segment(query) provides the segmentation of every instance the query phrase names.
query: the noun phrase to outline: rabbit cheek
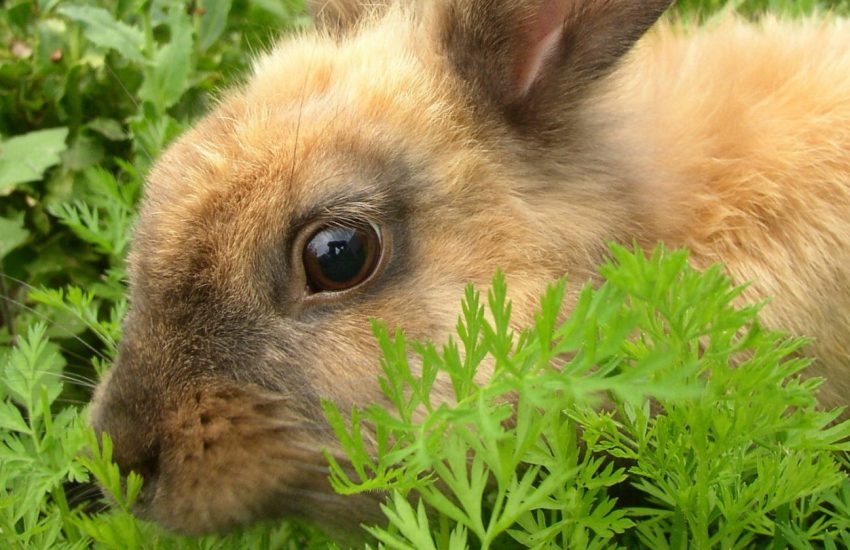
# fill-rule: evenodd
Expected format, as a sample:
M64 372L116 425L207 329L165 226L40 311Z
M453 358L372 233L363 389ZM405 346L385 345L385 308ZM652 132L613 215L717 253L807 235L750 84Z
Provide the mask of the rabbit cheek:
M321 443L317 438L320 434L315 422L299 414L289 399L256 387L240 388L224 385L199 389L163 422L163 448L158 479L150 501L149 516L172 530L194 534L223 530L273 515L299 515L332 496L326 481L327 471L320 453Z
M334 494L327 481L328 470L321 449L334 439L305 396L304 382L291 377L260 386L271 370L294 371L290 366L301 361L288 355L283 365L270 364L263 345L235 325L187 328L181 333L171 324L142 320L139 315L140 307L129 319L118 362L98 389L90 420L98 433L109 433L114 443L114 459L124 475L135 470L145 481L133 512L179 533L198 534L223 531L267 517L343 513L342 498ZM237 342L243 347L239 357L223 358L223 349L236 349ZM253 332L255 338L267 338L260 321ZM221 333L214 339L202 339L197 333ZM357 509L371 509L364 502Z
M251 384L234 385L218 380L195 379L155 395L145 395L147 390L125 384L121 371L114 371L93 410L93 423L99 432L108 431L115 442L115 459L125 474L132 470L144 476L144 486L133 511L141 517L155 521L172 531L193 535L224 531L268 517L299 517L317 520L349 516L352 505L359 511L358 521L379 513L376 497L344 498L333 492L327 481L328 471L321 449L328 446L329 432L302 404L300 396L292 394L285 396ZM116 398L133 391L153 408L145 412L138 403ZM358 525L352 520L351 526L340 525L342 532L354 530Z

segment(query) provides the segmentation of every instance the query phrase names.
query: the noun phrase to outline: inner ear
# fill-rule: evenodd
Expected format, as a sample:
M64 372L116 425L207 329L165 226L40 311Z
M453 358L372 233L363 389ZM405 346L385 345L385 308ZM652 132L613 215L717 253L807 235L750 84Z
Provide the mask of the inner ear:
M508 94L516 99L520 99L528 94L535 83L541 76L547 63L558 54L564 39L564 35L568 13L568 3L558 0L545 0L538 10L529 10L528 19L522 25L520 29L520 40L517 57L514 61L513 89Z
M457 72L477 94L507 112L538 118L553 115L546 110L563 108L592 82L607 73L669 6L673 0L450 0L435 6L437 31L440 43Z

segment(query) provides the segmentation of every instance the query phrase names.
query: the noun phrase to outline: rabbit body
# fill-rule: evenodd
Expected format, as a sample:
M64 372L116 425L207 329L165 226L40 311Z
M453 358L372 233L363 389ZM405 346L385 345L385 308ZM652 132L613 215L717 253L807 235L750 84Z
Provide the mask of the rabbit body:
M731 18L703 29L684 31L668 24L658 26L634 52L633 62L624 65L604 103L607 113L627 107L641 122L622 127L632 142L643 140L649 148L648 198L655 203L650 239L659 238L691 249L693 262L702 267L721 261L737 283L751 282L743 300L751 303L769 299L761 318L770 326L816 338L808 352L818 359L811 371L829 378L819 397L829 405L846 405L850 390L850 132L850 23L846 20L784 21L768 18L756 25Z
M318 31L289 38L259 60L247 84L226 94L212 112L170 148L150 175L130 258L131 302L118 362L96 392L91 422L115 440L115 461L146 476L138 513L184 533L213 532L270 515L300 515L316 519L352 517L351 509L374 510L374 496L342 499L328 488L320 447L334 445L318 402L324 396L345 407L379 400L377 348L370 333L371 316L404 328L410 338L441 340L454 330L463 286L469 281L485 286L498 266L506 270L516 326L527 324L547 283L567 273L574 289L593 277L610 241L687 245L697 266L723 261L736 282L753 281L744 299L772 299L763 312L766 324L814 337L815 373L829 377L821 395L828 405L846 404L850 380L850 22L839 19L745 22L732 17L700 27L662 22L631 48L669 1L544 0L443 0L377 9L371 14L355 8ZM367 282L341 292L311 292L302 263L304 244L316 226L347 223L380 226L382 249L379 265Z

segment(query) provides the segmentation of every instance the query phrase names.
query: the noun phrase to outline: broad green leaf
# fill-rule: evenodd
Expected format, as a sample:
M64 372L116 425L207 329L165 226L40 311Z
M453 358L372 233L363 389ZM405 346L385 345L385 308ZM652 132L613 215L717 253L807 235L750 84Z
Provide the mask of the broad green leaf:
M168 44L157 51L152 62L147 67L145 79L139 92L139 97L144 101L152 103L160 114L177 102L190 85L189 78L191 67L191 60L193 39L191 23L187 15L181 11L175 11L170 18L171 40Z
M66 140L68 133L68 128L61 127L32 132L14 137L0 144L0 196L6 195L13 191L18 184L40 180L46 170L60 162L60 154L67 149Z
M206 51L221 35L225 27L227 20L227 16L230 11L232 4L232 0L202 0L200 3L203 12L200 16L200 20L198 28L198 47L201 52Z
M108 118L96 118L88 123L87 126L90 130L97 132L109 140L114 141L122 141L128 138L127 134L120 123L116 120Z
M0 217L0 261L4 257L11 251L25 242L29 236L29 232L24 228L22 219L16 220L4 218Z
M86 6L62 6L58 11L69 18L82 24L84 28L86 38L96 45L116 51L127 59L137 63L144 62L143 48L144 37L141 31L115 19L110 12L102 8Z

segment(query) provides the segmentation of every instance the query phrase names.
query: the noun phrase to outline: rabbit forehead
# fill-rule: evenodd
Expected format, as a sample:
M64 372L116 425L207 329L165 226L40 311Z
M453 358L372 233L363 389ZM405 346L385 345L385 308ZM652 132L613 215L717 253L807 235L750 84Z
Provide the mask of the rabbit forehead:
M249 255L292 229L296 223L334 202L338 205L349 195L354 209L379 210L382 203L414 203L418 201L443 202L470 190L469 172L487 164L475 150L472 126L464 120L463 101L424 65L423 56L406 53L403 44L390 56L386 48L352 54L353 47L341 48L331 41L301 39L282 46L258 64L257 74L245 88L232 94L163 156L149 179L132 264L146 263L153 271L170 272L185 255L187 246L209 253L237 254L226 264L250 270ZM427 180L407 177L428 168L435 174ZM374 50L374 41L364 41Z
M176 286L236 289L242 294L236 297L241 303L251 303L262 298L264 272L288 270L289 246L297 234L316 219L381 222L387 215L389 203L395 210L410 201L408 195L416 190L406 175L405 164L372 148L358 147L356 143L335 139L338 148L313 146L315 128L303 127L298 143L278 141L258 160L244 155L199 162L195 143L186 148L179 146L162 160L174 155L195 157L193 169L172 176L169 169L158 170L151 179L151 186L160 188L154 193L150 191L144 205L134 241L131 262L133 279L144 279L149 286L141 292L147 296L158 290L172 289Z

